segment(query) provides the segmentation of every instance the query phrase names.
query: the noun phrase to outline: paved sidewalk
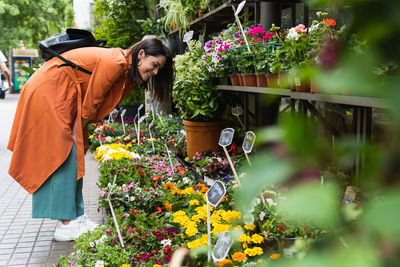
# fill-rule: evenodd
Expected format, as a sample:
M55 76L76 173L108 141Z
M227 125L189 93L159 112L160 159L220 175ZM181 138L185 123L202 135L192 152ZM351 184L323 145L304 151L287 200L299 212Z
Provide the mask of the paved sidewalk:
M16 182L8 175L8 168L11 156L11 152L6 149L19 94L7 94L5 99L0 99L0 266L53 266L58 259L60 255L69 255L73 250L74 242L56 242L52 240L55 229L56 221L45 219L31 219L31 205L32 197ZM85 213L94 221L98 223L102 223L105 216L102 212L97 212L97 202L99 190L95 184L99 175L96 162L95 162L91 153L86 154L86 174L84 178L84 191Z

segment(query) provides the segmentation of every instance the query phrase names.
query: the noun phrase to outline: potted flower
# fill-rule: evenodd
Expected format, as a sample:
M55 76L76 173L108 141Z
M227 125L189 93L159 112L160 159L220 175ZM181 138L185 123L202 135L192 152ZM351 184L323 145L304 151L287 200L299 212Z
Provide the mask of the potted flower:
M228 102L221 91L218 91L215 85L213 85L214 72L210 71L207 65L204 61L204 52L199 41L190 41L191 50L183 54L175 57L175 63L176 73L175 82L172 94L174 103L179 110L186 130L188 156L193 157L195 153L210 150L215 151L219 150L218 142L220 131L223 126L221 121L223 113Z

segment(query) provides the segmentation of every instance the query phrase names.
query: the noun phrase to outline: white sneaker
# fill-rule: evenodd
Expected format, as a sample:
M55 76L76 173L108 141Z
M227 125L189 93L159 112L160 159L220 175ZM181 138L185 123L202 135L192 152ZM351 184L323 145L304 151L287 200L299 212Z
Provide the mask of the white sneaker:
M84 232L86 232L94 230L99 224L96 223L89 219L87 215L85 214L80 216L77 219L77 221L79 221L81 225L83 233Z
M65 225L60 221L57 222L56 229L53 238L56 241L64 242L71 241L75 240L77 238L83 233L82 231L81 224L76 220L71 220L69 224Z

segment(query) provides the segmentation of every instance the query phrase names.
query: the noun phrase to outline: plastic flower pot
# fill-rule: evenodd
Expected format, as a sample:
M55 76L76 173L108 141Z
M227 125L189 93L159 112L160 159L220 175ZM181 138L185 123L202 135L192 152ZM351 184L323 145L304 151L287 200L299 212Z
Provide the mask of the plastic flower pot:
M220 137L220 133L223 128L223 122L198 122L183 120L183 124L185 127L187 142L187 152L189 159L196 155L197 151L199 153L211 150L211 151L215 152L220 151L221 148L218 143Z
M238 74L239 84L239 86L244 86L243 79L243 74Z
M256 87L257 85L257 79L255 74L253 73L249 74L243 74L243 80L244 86Z
M294 81L295 89L297 92L310 92L310 86L308 81L302 80L298 77L294 77Z
M267 87L267 78L266 74L258 73L260 74L256 74L257 83L257 87Z
M231 74L229 75L231 82L232 86L238 86L240 85L239 80L238 74Z
M267 83L269 88L277 88L279 87L278 82L278 75L275 73L268 73L267 75L266 73Z

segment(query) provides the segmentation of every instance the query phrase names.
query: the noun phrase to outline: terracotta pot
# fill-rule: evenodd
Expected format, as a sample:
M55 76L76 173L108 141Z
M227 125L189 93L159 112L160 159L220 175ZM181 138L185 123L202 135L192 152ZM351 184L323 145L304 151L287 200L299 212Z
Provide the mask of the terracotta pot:
M268 73L266 76L269 89L270 88L279 88L278 81L278 75L275 73Z
M188 157L192 158L198 151L199 153L211 150L211 151L215 152L220 151L221 148L218 143L219 141L220 133L223 128L223 122L195 122L191 121L183 120L183 125L185 126L187 142L187 149Z
M313 93L320 93L319 86L313 81L311 81L310 84L310 92Z
M232 86L238 86L240 85L239 80L238 74L231 74L229 75L231 82Z
M256 74L257 82L257 87L267 87L267 78L266 74Z
M238 76L239 82L239 86L244 86L243 79L243 78L242 74L237 74Z
M255 74L253 73L249 74L243 74L243 80L244 86L248 86L255 87L257 86L257 79Z
M280 88L283 88L290 89L290 85L288 77L288 75L287 71L282 71L278 73L278 83Z
M309 82L302 80L298 77L294 77L294 81L295 89L297 92L310 92L310 87Z

